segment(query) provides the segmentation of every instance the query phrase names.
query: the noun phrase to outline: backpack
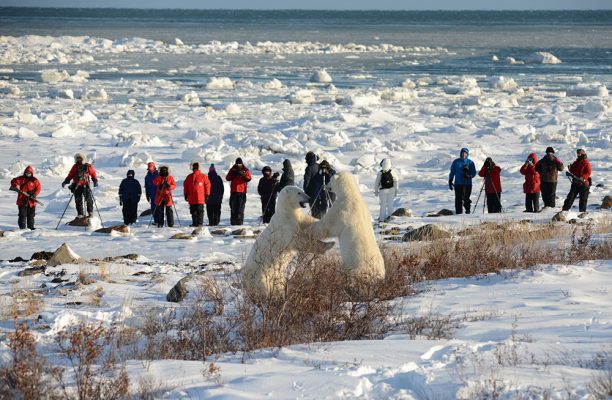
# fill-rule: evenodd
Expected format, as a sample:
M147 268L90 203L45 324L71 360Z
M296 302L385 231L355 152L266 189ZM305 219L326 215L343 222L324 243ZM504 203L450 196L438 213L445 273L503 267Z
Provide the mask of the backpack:
M380 185L381 185L381 189L389 189L394 187L394 181L393 176L390 169L389 171L383 172L382 171Z

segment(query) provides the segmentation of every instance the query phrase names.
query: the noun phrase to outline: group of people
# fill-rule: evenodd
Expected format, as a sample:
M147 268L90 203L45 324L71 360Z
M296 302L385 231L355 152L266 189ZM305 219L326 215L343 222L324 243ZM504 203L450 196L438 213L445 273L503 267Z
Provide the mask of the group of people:
M540 193L545 207L555 208L556 193L558 178L558 173L564 170L564 164L555 154L553 147L547 147L545 156L538 160L537 155L533 153L529 154L525 162L520 168L520 172L525 178L523 189L525 196L525 212L540 212ZM475 163L469 158L469 151L466 147L460 150L460 157L454 160L450 168L449 181L449 189L455 191L455 214L470 213L471 207L472 180L476 175ZM576 149L577 156L566 172L572 183L567 197L561 210L568 211L572 207L576 197L579 197L579 212L586 212L589 191L591 186L591 166L586 153L583 149ZM478 175L484 178L484 189L486 196L487 209L489 213L497 213L502 212L501 201L502 190L501 183L501 168L495 164L491 157L487 157Z
M202 173L198 161L191 164L191 173L184 179L183 198L188 201L193 227L204 226L204 211L206 210L209 226L220 224L221 208L224 195L224 183L212 163L207 174ZM547 147L545 156L538 160L536 153L530 153L519 172L524 175L525 211L537 213L540 209L540 193L545 207L555 207L558 173L564 170L563 162L556 156L553 147ZM167 165L157 169L155 162L148 162L145 180L145 193L154 225L174 227L174 214L176 210L172 193L178 186ZM313 152L308 152L305 157L306 165L303 183L303 189L310 198L311 215L316 218L321 218L333 204L335 196L329 184L336 171L326 159L319 162L319 157ZM98 185L97 172L82 153L77 153L74 158L75 162L62 184L62 188L68 185L75 200L78 217L92 216L95 200L91 189ZM272 171L270 166L264 165L257 189L260 198L263 222L268 224L275 212L277 195L284 187L295 184L295 176L290 160L284 159L282 173ZM35 213L41 186L32 166L27 166L22 176L12 179L10 190L17 192L18 224L20 229L35 229ZM459 214L471 212L472 181L477 173L474 162L469 158L469 149L461 148L459 157L451 165L449 177L449 189L455 192L455 213ZM584 149L577 149L577 158L569 167L566 174L572 181L570 191L563 205L563 211L568 211L579 196L579 212L586 211L591 179L591 166ZM225 177L230 183L230 221L232 225L243 225L247 188L252 178L251 173L239 156ZM399 181L390 160L386 158L381 161L374 185L374 192L380 202L379 221L387 221L393 211L393 204L398 192ZM137 210L142 194L142 189L134 170L129 170L119 186L119 203L122 208L124 224L128 225L136 222L138 217ZM488 213L502 213L501 196L501 168L488 156L477 174L485 179L483 187Z

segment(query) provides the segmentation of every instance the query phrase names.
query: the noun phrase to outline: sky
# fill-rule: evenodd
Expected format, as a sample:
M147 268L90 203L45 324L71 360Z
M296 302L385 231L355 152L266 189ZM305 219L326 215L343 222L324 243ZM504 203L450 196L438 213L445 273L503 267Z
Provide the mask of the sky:
M0 6L67 7L96 7L131 8L172 8L195 9L334 9L351 10L368 9L391 10L460 10L471 9L494 10L514 10L537 9L553 10L568 9L612 9L612 0L402 0L308 0L270 0L264 1L242 0L148 0L85 0L0 0Z

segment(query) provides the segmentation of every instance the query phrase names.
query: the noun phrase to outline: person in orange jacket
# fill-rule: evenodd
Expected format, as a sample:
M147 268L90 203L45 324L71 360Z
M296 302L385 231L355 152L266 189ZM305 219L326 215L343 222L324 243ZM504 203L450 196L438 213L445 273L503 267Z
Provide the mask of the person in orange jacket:
M166 165L159 168L159 174L153 181L153 183L156 187L155 210L155 220L159 228L164 226L164 215L165 215L168 228L169 227L173 227L174 223L174 216L172 208L173 204L173 199L172 192L176 187L176 183L173 177L169 173L169 169Z
M187 176L184 182L184 199L189 203L190 211L192 218L192 227L196 227L203 226L204 211L205 204L207 202L211 192L211 185L207 176L201 172L199 163L194 162L191 167L193 172Z
M230 189L231 195L230 193L231 224L234 225L242 225L244 218L244 210L246 203L246 195L248 182L252 179L251 173L250 172L243 163L242 159L238 157L226 177L226 180L231 182Z
M579 196L579 212L586 212L588 197L591 185L591 177L592 169L586 153L583 149L577 149L577 159L570 165L566 175L571 178L572 182L570 190L562 208L563 211L567 211L571 209L576 197Z
M20 229L26 229L26 225L31 230L35 230L35 211L37 203L35 199L39 194L41 190L41 185L38 179L34 177L34 170L32 166L27 166L22 176L17 177L11 180L10 186L10 190L18 192L16 204L18 205L18 224Z
M79 217L84 217L85 216L83 208L83 198L85 198L87 209L87 213L90 218L93 214L93 197L90 182L93 182L94 187L98 187L98 181L96 172L92 165L87 162L85 155L81 153L77 153L74 157L75 162L68 175L62 183L62 188L71 181L72 182L69 187L74 194L77 212Z
M525 195L526 212L539 212L540 184L540 175L535 166L538 160L535 153L531 153L523 165L520 169L520 173L525 176L525 181L523 186Z

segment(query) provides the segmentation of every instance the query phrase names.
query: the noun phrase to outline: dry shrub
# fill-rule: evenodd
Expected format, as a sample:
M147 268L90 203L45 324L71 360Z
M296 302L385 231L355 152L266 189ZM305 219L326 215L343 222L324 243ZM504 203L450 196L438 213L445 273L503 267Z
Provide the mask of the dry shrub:
M129 378L124 368L117 366L115 350L115 333L113 328L107 328L101 323L95 324L82 321L78 324L68 327L57 335L56 342L62 354L67 357L74 376L78 400L115 399L123 399L129 397ZM66 398L72 398L67 387L61 378L60 383Z
M589 392L595 399L600 400L606 400L612 398L612 369L608 369L600 373L594 377L592 381L587 384L587 388Z
M60 397L51 378L61 376L61 370L57 368L52 368L47 362L45 358L37 353L35 338L25 322L21 323L15 320L15 331L8 336L9 342L8 346L12 355L11 360L8 364L0 367L0 399L59 399Z

